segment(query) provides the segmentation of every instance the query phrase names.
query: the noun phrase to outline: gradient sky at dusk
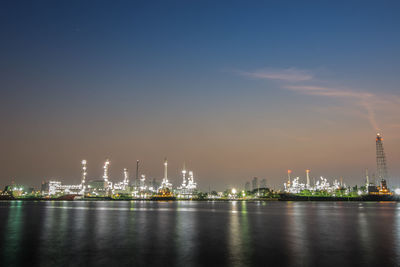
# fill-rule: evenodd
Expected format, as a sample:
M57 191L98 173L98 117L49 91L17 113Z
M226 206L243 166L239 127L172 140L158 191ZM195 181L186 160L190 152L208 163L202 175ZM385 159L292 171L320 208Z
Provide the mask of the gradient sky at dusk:
M280 188L288 169L293 169L293 175L305 176L304 169L310 169L313 176L323 175L330 179L342 176L350 184L362 184L365 168L375 173L375 133L382 131L391 176L397 179L400 175L400 33L400 5L398 1L2 1L0 11L0 44L1 126L1 185L9 184L13 177L17 183L39 185L42 180L57 178L66 183L78 183L80 176L80 159L88 159L89 179L100 178L104 158L109 157L111 161L111 181L122 180L122 168L127 167L132 173L137 159L142 161L142 171L150 178L161 179L163 157L168 156L171 180L176 184L182 180L177 177L183 162L193 171L201 189L241 186L254 176L267 179L269 186Z

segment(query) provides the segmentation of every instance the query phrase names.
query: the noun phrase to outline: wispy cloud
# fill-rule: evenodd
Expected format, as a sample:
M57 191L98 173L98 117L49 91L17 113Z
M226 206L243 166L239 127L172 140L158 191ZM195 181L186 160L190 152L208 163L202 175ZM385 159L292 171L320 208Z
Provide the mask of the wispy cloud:
M378 124L376 120L375 110L373 106L375 101L376 95L371 93L358 91L347 89L342 89L325 87L309 86L285 86L284 88L305 94L319 96L332 97L349 99L355 101L359 105L366 109L366 115L371 125L375 130L379 130Z
M287 89L305 94L314 95L324 96L337 97L349 97L359 99L364 99L369 98L374 96L373 94L365 92L361 92L348 89L342 89L327 87L311 86L307 85L305 86L301 85L297 86L285 85L283 86L286 90Z
M289 69L273 70L259 70L248 72L240 72L240 74L252 78L272 80L278 81L281 88L302 94L316 96L335 98L351 101L351 103L363 108L365 111L365 115L373 129L379 130L376 113L378 109L384 109L388 112L399 112L400 97L396 96L391 96L367 92L350 88L340 88L332 86L321 86L317 85L322 83L320 80L315 79L315 75L310 71L306 70L301 70L294 68L287 68ZM327 84L326 80L323 84Z
M264 79L278 80L282 81L291 82L308 81L313 79L313 75L310 72L293 68L287 68L289 69L278 70L264 69L251 72L239 72L240 74L251 78Z

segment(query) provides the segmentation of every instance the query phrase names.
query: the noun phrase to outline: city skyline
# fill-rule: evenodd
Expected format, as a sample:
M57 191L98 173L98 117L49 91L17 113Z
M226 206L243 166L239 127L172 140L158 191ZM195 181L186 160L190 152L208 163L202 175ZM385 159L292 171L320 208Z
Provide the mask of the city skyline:
M0 107L2 128L1 185L8 185L13 177L19 183L38 185L44 180L56 177L67 183L80 182L80 160L88 160L88 180L102 176L102 165L106 157L111 159L110 176L114 181L121 181L123 168L128 168L133 176L136 160L142 161L141 170L150 178L162 179L163 173L160 163L166 155L170 160L169 170L174 183L178 184L183 161L194 171L200 189L207 190L209 185L218 189L241 186L253 177L266 178L270 187L281 187L288 169L293 170L293 176L304 177L308 168L315 177L344 178L348 184L361 184L366 169L376 173L374 137L377 132L383 133L389 177L400 178L400 126L399 64L398 3L390 2L296 3L257 3L204 1L198 4L181 2L159 3L100 2L96 4L75 2L53 4L50 0L32 3L5 3L2 11L0 31L5 38L0 45L3 55L0 79L3 95Z

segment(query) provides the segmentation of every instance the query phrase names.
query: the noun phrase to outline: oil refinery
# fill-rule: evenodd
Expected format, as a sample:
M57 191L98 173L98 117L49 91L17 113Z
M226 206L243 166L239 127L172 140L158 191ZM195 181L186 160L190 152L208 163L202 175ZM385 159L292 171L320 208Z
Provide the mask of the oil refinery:
M103 175L101 179L87 181L88 171L88 163L85 159L81 161L81 184L65 185L61 181L51 180L42 184L41 191L41 195L49 197L71 195L80 198L100 198L117 197L137 199L148 199L161 196L176 197L180 199L192 199L195 195L197 191L197 185L194 181L194 176L193 171L189 171L189 177L185 177L187 172L185 168L182 171L183 183L173 191L173 186L168 177L168 161L166 157L163 164L164 168L164 176L159 187L154 181L148 181L145 174L140 174L140 179L135 179L134 183L130 183L128 169L124 168L122 172L123 179L118 182L111 181L109 177L109 170L111 163L109 159L106 159L103 166ZM139 161L137 161L137 176L138 174L138 165Z
M235 188L229 188L222 192L217 192L210 189L208 193L199 192L197 183L194 178L194 172L186 169L185 163L180 172L181 177L176 177L172 180L181 180L180 185L173 185L168 174L168 161L166 157L163 162L163 176L159 185L156 179L148 179L146 175L139 173L139 160L136 161L136 174L134 179L130 179L128 168L122 168L121 173L121 179L117 181L110 179L110 171L111 161L107 158L104 162L102 169L102 177L98 179L88 180L88 162L85 158L81 162L81 173L80 184L65 185L58 179L52 179L42 183L40 190L35 190L22 185L18 185L13 182L0 194L0 199L40 199L44 200L59 199L70 200L74 199L93 200L99 199L108 200L192 200L196 199L207 200L352 200L356 201L371 200L398 200L400 189L395 187L396 180L390 177L388 173L386 157L384 152L382 135L378 133L376 137L376 173L370 179L368 170L365 171L365 183L360 186L347 186L342 177L334 179L328 179L322 176L318 178L313 176L310 169L305 170L304 183L300 177L292 177L292 170L287 170L287 176L281 190L272 190L267 187L266 179L262 179L258 185L258 178L254 177L252 181L252 190L250 190L250 183L246 182L243 190Z

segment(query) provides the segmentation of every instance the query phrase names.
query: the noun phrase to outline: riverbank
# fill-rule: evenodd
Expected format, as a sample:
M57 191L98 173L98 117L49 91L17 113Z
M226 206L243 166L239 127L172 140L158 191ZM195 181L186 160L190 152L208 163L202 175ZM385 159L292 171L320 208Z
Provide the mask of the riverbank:
M231 202L229 201L250 202L261 201L265 202L276 201L313 201L348 202L364 202L368 201L376 202L387 201L391 202L395 201L396 202L400 201L400 198L396 196L384 196L368 195L357 197L351 197L309 196L287 195L282 195L278 198L268 198L246 199L179 199L154 199L150 198L146 199L138 198L122 198L100 197L81 198L73 197L47 198L34 197L30 198L15 198L11 197L5 198L0 198L0 201L200 201Z

